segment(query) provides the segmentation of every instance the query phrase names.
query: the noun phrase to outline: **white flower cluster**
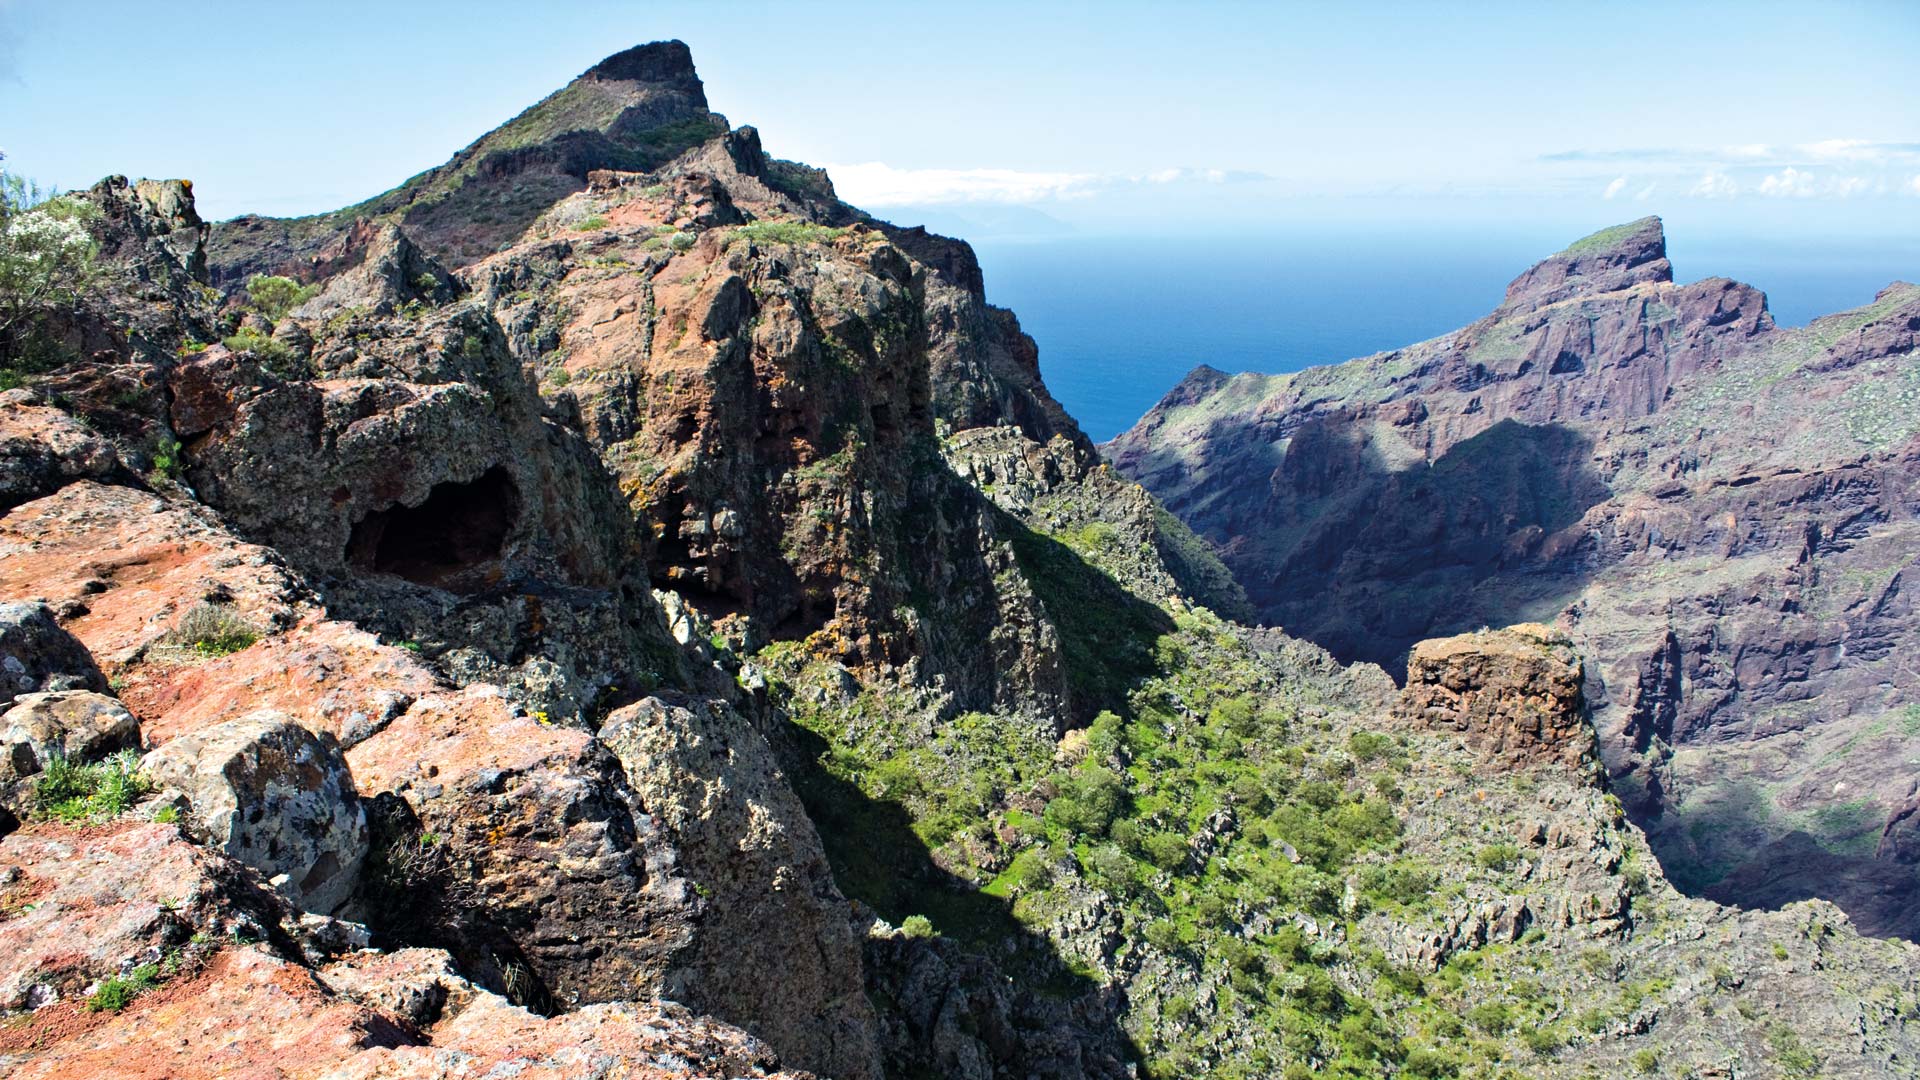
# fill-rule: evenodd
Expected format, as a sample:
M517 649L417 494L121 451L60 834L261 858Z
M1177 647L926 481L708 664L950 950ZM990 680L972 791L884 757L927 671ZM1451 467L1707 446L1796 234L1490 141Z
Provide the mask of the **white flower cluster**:
M85 253L91 245L91 237L83 225L73 218L57 215L43 208L11 216L6 222L4 232L0 232L0 256L32 260L49 266L72 259Z

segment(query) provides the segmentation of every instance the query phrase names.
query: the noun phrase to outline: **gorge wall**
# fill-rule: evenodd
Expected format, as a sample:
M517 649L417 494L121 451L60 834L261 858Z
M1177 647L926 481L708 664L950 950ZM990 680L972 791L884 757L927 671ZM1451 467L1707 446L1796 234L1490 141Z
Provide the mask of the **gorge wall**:
M1869 306L1792 329L1775 327L1759 291L1721 278L1674 284L1659 220L1649 218L1589 236L1516 278L1496 312L1457 332L1405 349L1287 376L1230 375L1200 368L1105 453L1218 548L1266 622L1324 645L1338 656L1399 668L1416 639L1524 619L1560 622L1589 660L1588 691L1613 781L1677 882L1726 902L1766 906L1809 895L1833 897L1875 933L1919 935L1911 760L1920 749L1920 677L1904 658L1920 639L1913 598L1920 557L1920 288L1896 282Z

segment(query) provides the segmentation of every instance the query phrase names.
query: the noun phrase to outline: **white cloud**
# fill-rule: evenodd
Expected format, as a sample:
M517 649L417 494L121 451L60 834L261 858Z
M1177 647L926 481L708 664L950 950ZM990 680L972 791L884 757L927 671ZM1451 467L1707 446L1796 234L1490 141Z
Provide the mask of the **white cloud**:
M1625 176L1620 176L1611 181L1606 187L1601 198L1608 200L1616 198L1627 186L1629 179Z
M1908 185L1911 192L1916 195L1920 195L1920 174L1915 174Z
M1213 185L1273 180L1265 173L1210 168L1165 168L1142 173L1102 173L1048 172L990 168L964 169L901 169L878 162L826 166L840 196L853 204L872 206L902 206L968 203L1026 204L1083 197L1130 185L1163 185L1193 183Z
M1728 157L1742 159L1763 159L1772 155L1772 148L1767 144L1746 144L1744 145L1728 147L1726 153Z
M1759 194L1775 197L1811 197L1819 193L1820 187L1818 179L1814 174L1802 171L1789 166L1780 172L1764 177L1758 187Z
M1715 171L1704 174L1695 184L1689 192L1690 196L1708 198L1726 198L1738 195L1740 190L1738 185L1723 173Z
M1657 187L1657 183L1650 183L1636 193L1634 197L1635 201L1645 202L1655 194Z
M1029 203L1086 195L1099 181L1097 174L984 168L968 169L903 169L876 162L826 166L840 196L853 204L883 206L978 202Z
M1876 162L1883 161L1899 152L1897 148L1863 139L1829 139L1803 145L1801 149L1804 153L1817 159L1865 162Z
M1831 186L1832 194L1840 198L1848 198L1858 195L1884 193L1884 185L1878 181L1860 176L1849 176L1836 179Z
M1214 168L1205 169L1189 168L1166 168L1142 175L1125 178L1131 181L1164 184L1180 182L1195 182L1215 184L1273 179L1265 174L1245 171L1231 171Z

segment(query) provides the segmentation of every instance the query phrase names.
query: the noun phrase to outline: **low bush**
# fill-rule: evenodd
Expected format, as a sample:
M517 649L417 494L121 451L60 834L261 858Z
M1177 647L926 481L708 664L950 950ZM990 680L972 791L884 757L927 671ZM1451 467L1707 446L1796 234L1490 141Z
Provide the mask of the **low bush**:
M160 965L150 963L135 967L125 976L118 976L104 980L87 1000L86 1006L91 1011L105 1011L116 1012L122 1009L140 994L152 989L159 984Z
M202 657L215 658L237 652L254 644L261 637L259 629L225 604L202 603L189 610L168 637L168 643L190 649Z
M34 787L34 804L43 815L65 821L100 820L114 818L124 813L154 788L138 770L138 755L127 749L94 764L79 764L59 754L46 761Z

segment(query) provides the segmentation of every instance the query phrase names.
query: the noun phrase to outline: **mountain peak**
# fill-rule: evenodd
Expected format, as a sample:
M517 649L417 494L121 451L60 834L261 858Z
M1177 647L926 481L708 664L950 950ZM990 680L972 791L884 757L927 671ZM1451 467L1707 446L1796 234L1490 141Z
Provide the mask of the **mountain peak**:
M1536 308L1577 296L1617 291L1642 283L1664 283L1672 281L1661 218L1651 216L1596 231L1529 269L1509 285L1504 306L1507 310Z
M666 84L696 93L704 93L688 45L678 40L668 40L639 45L609 56L584 72L580 78L588 79Z

